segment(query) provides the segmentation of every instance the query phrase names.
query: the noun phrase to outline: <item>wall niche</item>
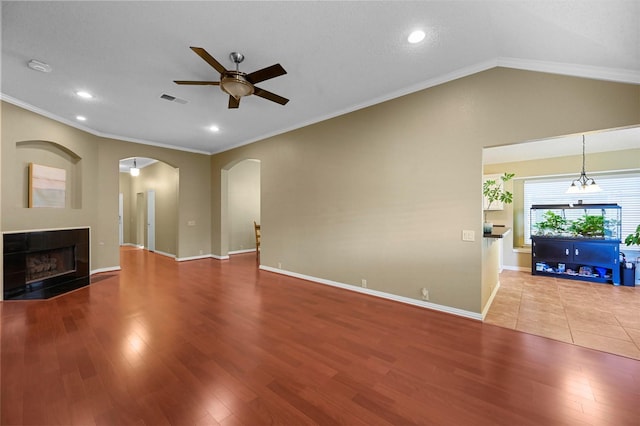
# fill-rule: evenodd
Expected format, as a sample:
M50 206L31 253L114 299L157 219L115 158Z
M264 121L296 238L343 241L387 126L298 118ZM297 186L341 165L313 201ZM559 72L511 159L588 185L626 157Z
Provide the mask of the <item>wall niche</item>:
M21 199L19 202L22 207L29 208L29 164L32 163L66 170L65 208L78 209L82 209L82 194L81 157L67 148L55 142L38 140L16 142L17 163L21 172L16 183L20 188Z

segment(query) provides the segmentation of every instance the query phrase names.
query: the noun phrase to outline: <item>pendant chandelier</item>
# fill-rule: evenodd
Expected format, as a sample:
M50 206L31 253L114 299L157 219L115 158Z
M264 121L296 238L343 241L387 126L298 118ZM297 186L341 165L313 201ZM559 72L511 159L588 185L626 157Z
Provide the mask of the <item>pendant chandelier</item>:
M131 176L137 176L141 173L140 172L139 168L137 168L136 160L134 157L133 165L134 166L129 169Z
M585 137L586 136L582 135L582 171L579 178L574 180L571 184L566 193L589 193L602 191L598 184L596 183L594 179L587 177L585 170Z

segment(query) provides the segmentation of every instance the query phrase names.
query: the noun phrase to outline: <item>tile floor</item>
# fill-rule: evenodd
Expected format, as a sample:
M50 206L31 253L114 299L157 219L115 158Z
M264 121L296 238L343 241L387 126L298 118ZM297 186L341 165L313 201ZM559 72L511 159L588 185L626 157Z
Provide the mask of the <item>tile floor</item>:
M601 284L547 277L533 276L529 272L503 271L500 275L500 287L485 319L486 323L492 324L623 356L640 360L640 286L630 287Z

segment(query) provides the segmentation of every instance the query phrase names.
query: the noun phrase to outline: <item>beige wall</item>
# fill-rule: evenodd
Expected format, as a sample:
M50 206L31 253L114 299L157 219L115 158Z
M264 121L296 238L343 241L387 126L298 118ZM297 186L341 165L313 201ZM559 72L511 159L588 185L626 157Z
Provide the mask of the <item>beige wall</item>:
M91 270L109 269L119 266L118 222L119 160L135 156L154 158L179 169L177 224L177 244L176 253L179 258L188 258L210 253L211 218L210 205L210 156L95 136L7 103L2 103L2 231L83 226L91 226ZM24 205L25 172L29 154L20 154L19 143L25 141L51 141L78 156L81 193L81 207L60 209L29 209ZM56 154L41 149L42 160L54 160ZM187 224L193 220L193 227Z
M134 157L146 157L156 159L178 169L179 178L178 189L178 201L177 257L183 259L210 253L210 183L207 179L211 173L209 155L198 154L158 147L131 143L113 139L103 139L99 155L100 159L100 167L106 167L103 171L103 185L108 193L117 193L119 182L118 176L119 172L118 165L120 159ZM115 211L115 215L117 220L117 196L111 203L111 197L101 197L101 201L105 203L100 212L107 215L100 223L115 223L115 230L109 230L110 235L115 232L115 243L117 247L117 221L113 222L109 212ZM193 227L188 223L193 222Z
M98 167L98 150L99 138L24 110L3 102L2 115L3 122L2 131L2 231L9 231L70 227L91 226L93 231L97 228L98 182L96 173L90 173ZM67 200L65 208L28 208L27 200L28 182L28 165L31 161L61 168L67 169ZM72 205L70 192L78 191L76 202Z
M245 160L232 167L228 173L228 226L230 230L229 241L229 252L251 249L255 249L255 235L253 221L260 223L260 162L253 160Z
M132 176L128 173L119 173L119 190L123 195L123 244L135 244L134 235L132 230L135 225L133 222L133 213L132 206L136 206L131 198L132 191L131 186Z
M525 178L568 174L567 185L580 174L582 159L582 155L576 156L557 157L541 160L534 160L485 165L484 170L485 174L511 172L516 174L515 180L507 183L507 188L513 191L514 197L513 204L505 206L505 210L487 212L487 219L497 224L502 224L513 228L513 232L504 239L504 266L508 268L531 269L531 253L513 250L524 246L524 233L523 229L524 215L530 213L523 211L523 184ZM587 173L590 174L603 171L633 170L640 171L640 149L632 149L588 154L586 155ZM568 197L567 202L576 201Z
M118 160L136 156L155 158L179 169L177 251L178 258L197 257L201 253L225 256L229 249L227 174L233 165L244 159L261 160L261 218L263 234L261 264L275 268L280 263L285 270L356 286L365 278L370 289L419 300L423 286L429 289L432 303L480 314L491 293L483 279L482 200L481 192L482 148L593 130L640 124L640 86L497 68L213 156L189 153L94 136L5 103L2 110L2 231L88 225L92 227L92 270L118 266ZM9 184L23 175L24 165L17 162L16 142L36 140L53 141L67 148L80 158L82 208L43 212L22 206L23 194ZM461 242L462 229L475 230L476 242Z
M225 167L245 158L255 158L261 161L262 264L276 269L279 263L288 271L357 286L366 278L369 289L420 300L420 289L427 286L433 303L478 313L489 299L490 290L482 281L482 148L591 130L640 124L640 90L638 86L498 68L464 78L217 155L212 157L212 241L214 254L225 255L222 204L225 200L222 188ZM475 230L476 242L461 242L462 229Z

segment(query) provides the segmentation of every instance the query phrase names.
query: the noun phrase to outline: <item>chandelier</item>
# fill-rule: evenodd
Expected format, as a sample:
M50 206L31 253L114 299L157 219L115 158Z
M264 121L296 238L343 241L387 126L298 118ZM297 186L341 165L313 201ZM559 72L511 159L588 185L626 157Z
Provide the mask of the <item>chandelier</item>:
M582 171L578 179L573 180L570 186L565 193L589 193L602 191L602 190L593 178L589 178L586 174L585 169L585 137L586 136L582 135Z

